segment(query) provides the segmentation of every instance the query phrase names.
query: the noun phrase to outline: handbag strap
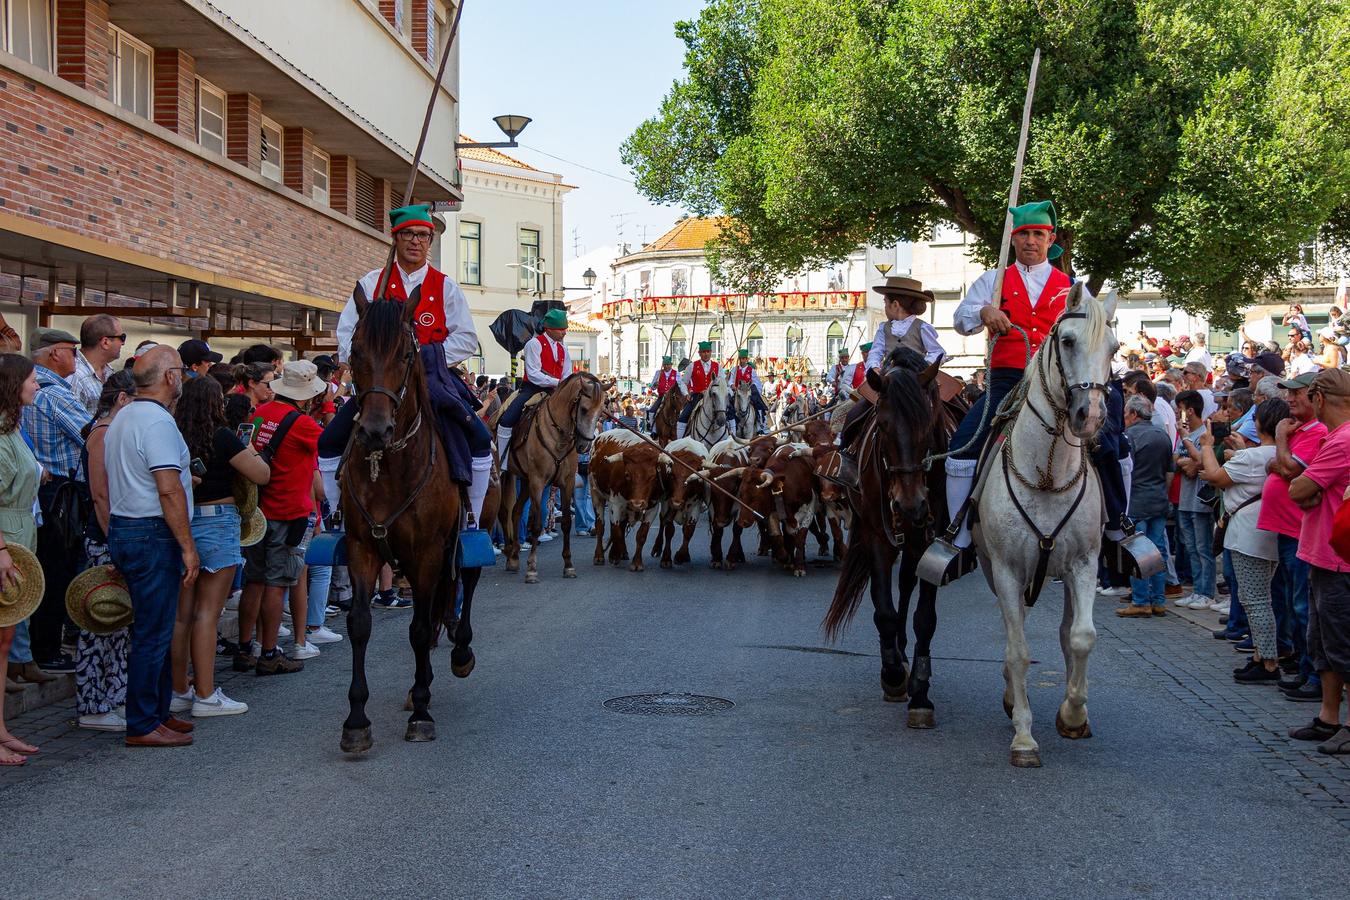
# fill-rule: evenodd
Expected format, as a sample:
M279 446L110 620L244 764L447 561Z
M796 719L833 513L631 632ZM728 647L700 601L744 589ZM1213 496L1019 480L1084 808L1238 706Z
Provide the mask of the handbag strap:
M265 463L270 467L275 456L290 429L303 413L293 409L281 420L266 446L258 453Z

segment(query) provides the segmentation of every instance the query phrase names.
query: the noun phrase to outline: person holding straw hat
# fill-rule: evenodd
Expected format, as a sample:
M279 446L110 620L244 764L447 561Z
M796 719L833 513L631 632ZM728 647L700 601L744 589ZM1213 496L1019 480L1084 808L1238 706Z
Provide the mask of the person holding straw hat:
M35 367L26 357L4 353L0 358L0 590L5 592L0 604L0 674L7 675L9 651L17 623L31 614L40 601L43 591L37 587L41 580L30 569L27 580L20 571L26 560L33 560L37 544L37 524L33 513L40 479L40 466L19 429L21 408L33 404L38 388ZM0 766L22 766L39 748L17 738L9 732L4 721L3 708L4 696L0 694Z

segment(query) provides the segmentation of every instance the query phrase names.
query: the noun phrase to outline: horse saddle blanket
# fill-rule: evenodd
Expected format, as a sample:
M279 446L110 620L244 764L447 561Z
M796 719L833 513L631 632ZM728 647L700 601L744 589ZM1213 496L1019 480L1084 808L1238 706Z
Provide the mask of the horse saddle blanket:
M494 432L501 417L516 399L520 390L511 392L488 421L489 426ZM547 392L541 391L527 400L523 410L528 414L541 403L551 395ZM521 425L526 424L522 417Z

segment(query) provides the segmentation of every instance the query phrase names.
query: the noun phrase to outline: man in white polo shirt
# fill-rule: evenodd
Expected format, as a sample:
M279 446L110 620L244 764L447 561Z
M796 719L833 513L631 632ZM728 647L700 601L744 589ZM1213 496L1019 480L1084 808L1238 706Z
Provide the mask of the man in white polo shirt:
M111 423L104 444L110 506L108 545L112 560L128 584L134 612L128 660L126 708L127 746L170 747L192 744L192 725L169 714L172 691L170 649L180 587L195 582L200 564L190 530L191 473L189 452L170 411L181 393L185 372L177 350L162 344L139 356L133 368L137 397Z

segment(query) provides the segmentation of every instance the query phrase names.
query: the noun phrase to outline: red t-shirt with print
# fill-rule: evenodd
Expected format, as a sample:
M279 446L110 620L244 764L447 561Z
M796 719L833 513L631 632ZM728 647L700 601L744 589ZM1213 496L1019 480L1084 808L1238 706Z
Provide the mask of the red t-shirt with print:
M291 520L305 517L314 511L313 496L313 478L317 470L318 444L321 428L311 417L301 414L294 422L273 455L270 482L260 489L259 507L268 520ZM257 407L253 416L263 420L253 439L253 447L259 451L268 445L281 422L296 407L279 400L275 400Z

